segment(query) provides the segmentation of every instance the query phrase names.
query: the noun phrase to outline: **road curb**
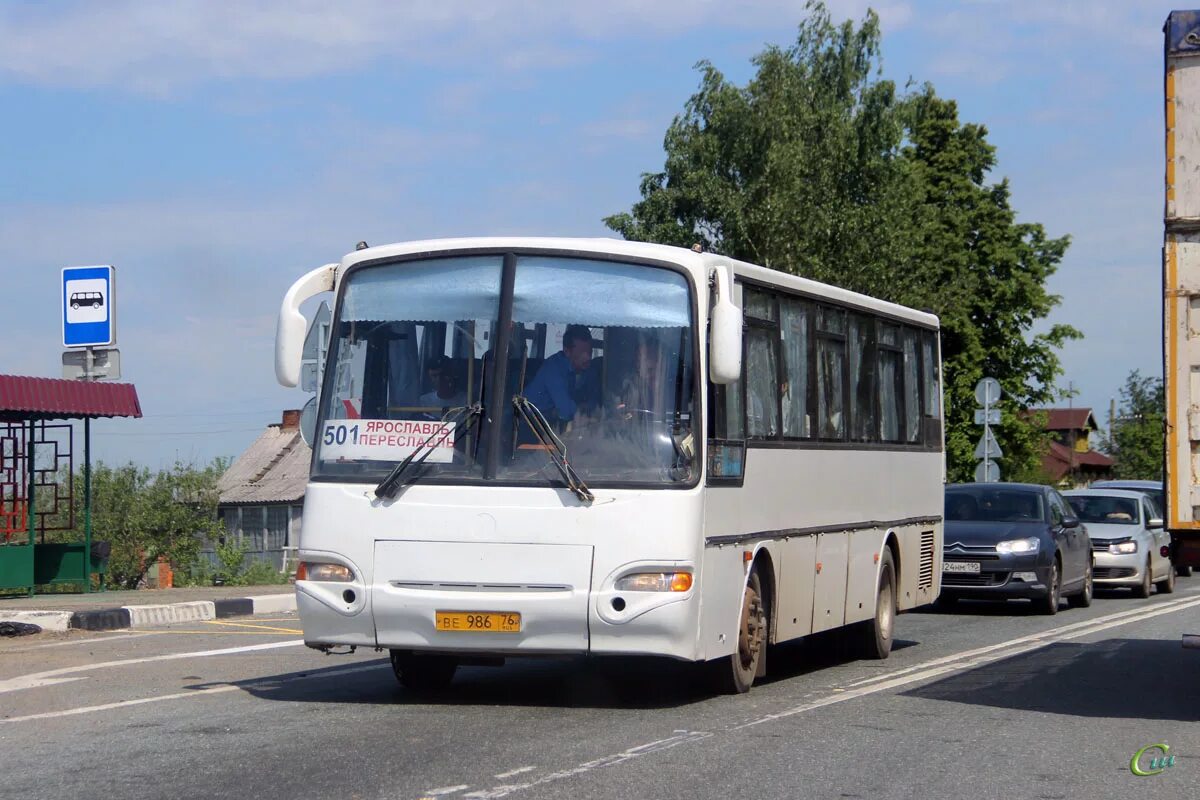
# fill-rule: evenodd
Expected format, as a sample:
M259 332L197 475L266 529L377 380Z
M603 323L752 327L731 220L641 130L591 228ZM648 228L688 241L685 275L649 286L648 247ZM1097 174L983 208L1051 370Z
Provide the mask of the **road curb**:
M294 593L151 605L135 605L115 608L80 611L44 611L28 610L0 611L0 621L26 622L41 626L44 631L64 632L69 628L93 631L116 630L181 622L200 621L230 617L282 613L296 610L296 599Z
M0 614L0 621L15 622L37 625L44 631L63 632L67 630L70 625L72 612L40 611L17 611Z

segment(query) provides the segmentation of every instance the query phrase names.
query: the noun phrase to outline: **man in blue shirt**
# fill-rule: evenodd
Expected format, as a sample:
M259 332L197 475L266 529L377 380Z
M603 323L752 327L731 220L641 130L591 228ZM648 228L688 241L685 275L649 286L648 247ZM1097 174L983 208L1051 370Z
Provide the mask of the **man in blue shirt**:
M563 350L547 358L533 379L526 387L525 396L551 421L567 422L574 418L578 410L588 411L595 408L599 399L599 386L595 375L589 368L592 361L593 344L590 331L585 325L568 325L563 337Z

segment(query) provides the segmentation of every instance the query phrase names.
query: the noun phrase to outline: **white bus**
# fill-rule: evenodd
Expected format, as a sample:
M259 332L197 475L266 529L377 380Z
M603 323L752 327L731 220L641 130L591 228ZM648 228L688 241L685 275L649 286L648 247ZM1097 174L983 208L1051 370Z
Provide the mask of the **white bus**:
M705 663L723 690L745 692L766 669L766 645L845 626L866 657L887 657L898 612L935 601L940 587L944 469L937 317L728 258L673 247L602 239L485 238L415 242L361 249L298 280L283 299L277 335L276 372L281 384L297 385L306 326L300 303L322 292L335 292L335 307L316 423L311 474L305 498L296 589L305 640L311 647L363 646L389 650L397 676L407 687L425 689L447 685L460 663L501 663L506 656L644 654Z

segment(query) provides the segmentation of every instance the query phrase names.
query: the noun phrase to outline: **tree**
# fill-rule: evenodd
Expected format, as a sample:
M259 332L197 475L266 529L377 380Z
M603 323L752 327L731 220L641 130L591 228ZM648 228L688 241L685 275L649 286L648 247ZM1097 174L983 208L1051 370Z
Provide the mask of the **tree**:
M1120 402L1116 418L1111 420L1109 433L1102 442L1102 449L1115 459L1114 473L1120 479L1163 480L1164 458L1165 400L1163 379L1141 376L1139 370L1132 370L1120 391Z
M986 183L997 158L983 126L959 123L955 102L938 97L928 84L901 96L892 82L880 78L880 30L877 15L869 11L861 24L834 24L822 3L810 3L795 44L788 48L770 47L754 58L757 73L744 88L730 83L710 62L700 62L701 84L665 135L666 160L662 172L642 175L640 200L628 211L605 218L606 225L626 238L687 246L699 242L708 250L934 312L941 316L947 451L951 480L969 480L974 464L973 386L984 374L997 378L1005 391L1005 421L997 432L1005 448L1004 470L1008 478L1036 478L1049 435L1021 411L1056 399L1055 378L1062 372L1056 350L1079 332L1060 324L1037 336L1030 332L1060 301L1044 289L1070 241L1048 238L1041 224L1016 222L1007 181Z
M217 518L217 480L224 471L224 464L218 461L203 468L178 463L171 468L154 473L133 463L114 468L100 463L92 468L92 517L93 539L111 543L108 578L114 584L124 588L136 588L157 560L163 556L178 568L190 568L205 538L215 539L225 532ZM75 475L76 529L73 538L82 540L83 514L83 477L81 472Z

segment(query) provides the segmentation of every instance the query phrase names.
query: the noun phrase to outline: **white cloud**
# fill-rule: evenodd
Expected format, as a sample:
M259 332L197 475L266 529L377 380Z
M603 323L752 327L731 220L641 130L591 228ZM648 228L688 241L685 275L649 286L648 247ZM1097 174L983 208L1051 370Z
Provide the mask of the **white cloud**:
M665 0L655 3L621 0L600 4L585 1L550 3L539 0L482 1L470 0L342 0L334 5L323 0L262 0L233 3L187 0L165 3L118 0L102 3L16 4L0 8L0 75L12 82L79 87L111 87L162 94L195 82L236 78L289 79L350 71L373 59L392 58L419 64L452 64L489 70L560 67L587 56L585 44L623 37L663 38L714 25L743 28L799 22L804 13L804 0L769 0L732 4L718 0ZM902 26L912 14L906 1L881 4L883 21L893 28ZM831 1L834 15L861 16L868 4L860 0Z
M981 85L992 85L1013 74L1032 75L1040 71L1042 80L1055 78L1046 68L1055 63L1065 70L1073 69L1072 59L1087 51L1096 55L1088 64L1088 70L1111 68L1112 64L1154 53L1162 48L1161 25L1167 13L1161 3L1142 0L1096 0L1086 3L1033 0L978 0L966 3L953 2L949 11L942 10L941 3L925 6L912 16L912 29L922 38L931 54L927 64L931 77L967 78Z

